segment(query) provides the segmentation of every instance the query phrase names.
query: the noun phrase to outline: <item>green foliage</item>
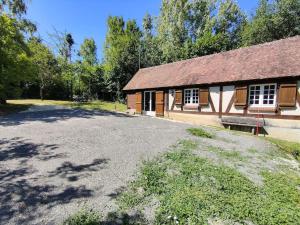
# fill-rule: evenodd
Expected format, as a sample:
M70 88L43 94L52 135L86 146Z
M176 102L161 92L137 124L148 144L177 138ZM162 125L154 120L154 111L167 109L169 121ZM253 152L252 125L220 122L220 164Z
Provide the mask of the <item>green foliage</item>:
M117 100L122 100L122 88L127 84L134 74L138 71L139 67L139 54L141 33L139 29L135 20L130 20L125 23L122 17L108 17L108 32L106 36L104 58L104 66L105 76L108 87L108 91L114 94Z
M264 186L257 186L234 169L219 165L215 165L209 161L194 155L192 150L198 145L190 141L183 141L172 151L167 153L160 157L144 164L137 179L132 185L136 190L140 189L144 190L143 197L146 199L152 196L160 201L159 207L156 211L156 224L172 224L177 221L180 224L208 224L208 219L219 219L229 224L233 224L234 222L243 223L247 221L260 225L291 224L297 224L300 219L300 208L299 204L300 194L298 188L300 181L299 177L291 176L288 174L279 174L268 172L263 172L264 182ZM130 202L128 199L124 204L132 203L135 205L126 205L129 207L136 207L137 201ZM139 202L144 203L143 199L139 195ZM120 200L122 203L122 196Z
M31 73L32 65L29 59L29 50L27 45L25 39L24 35L17 20L8 16L4 14L0 14L0 75L0 99L6 99L9 97L19 97L21 93L21 83L31 79Z
M300 0L284 0L276 1L260 0L257 9L250 22L245 28L243 35L243 39L244 45L252 45L294 36L300 34Z
M100 218L101 218L98 212L91 210L81 209L83 210L81 210L73 215L72 215L67 219L63 222L63 225L99 225L100 223Z
M190 128L186 130L191 134L195 136L209 138L213 138L214 136L213 134L209 133L201 128Z
M300 161L300 143L293 142L282 140L277 139L273 138L268 138L269 141L274 144L281 150L292 155L293 157L299 161Z

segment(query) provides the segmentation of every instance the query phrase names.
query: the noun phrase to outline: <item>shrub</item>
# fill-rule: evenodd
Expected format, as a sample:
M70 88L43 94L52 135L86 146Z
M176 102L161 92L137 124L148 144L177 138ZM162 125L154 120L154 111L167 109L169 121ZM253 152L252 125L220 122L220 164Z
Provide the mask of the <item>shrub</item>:
M186 130L191 134L195 136L209 138L213 138L214 136L213 134L209 133L206 131L200 128L190 128Z
M83 209L72 215L67 219L63 222L63 225L99 225L101 221L100 220L100 214L93 210L89 210Z

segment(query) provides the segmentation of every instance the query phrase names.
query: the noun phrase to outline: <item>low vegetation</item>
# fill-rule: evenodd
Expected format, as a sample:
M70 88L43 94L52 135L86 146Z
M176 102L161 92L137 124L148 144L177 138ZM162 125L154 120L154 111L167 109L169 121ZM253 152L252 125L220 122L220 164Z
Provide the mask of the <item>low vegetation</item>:
M269 141L274 144L281 150L292 155L293 157L299 161L300 161L300 143L293 142L282 140L272 138L268 138Z
M201 128L190 128L186 130L188 131L188 132L193 135L199 137L209 138L213 138L214 136L214 135L208 132Z
M193 154L193 152L197 147L197 143L189 140L183 140L173 150L153 160L144 163L136 180L131 184L129 189L120 197L119 201L123 209L128 209L137 208L137 205L144 206L153 198L159 200L155 215L155 224L208 224L208 221L221 221L227 224L232 224L238 222L243 224L249 222L260 225L291 224L297 224L300 220L300 207L299 203L300 195L298 188L300 183L299 177L291 174L283 174L267 171L261 172L265 182L262 186L258 186L236 170L222 165L216 165L209 161Z
M117 102L100 101L100 100L96 101L79 103L75 102L67 101L45 100L44 101L35 99L29 99L25 100L9 100L7 105L0 105L0 113L3 106L3 109L7 108L7 113L11 112L15 112L26 109L30 106L35 105L59 105L68 107L77 108L88 110L97 110L112 111L125 112L127 108L128 107L124 104Z
M100 223L101 217L98 212L91 210L83 209L81 210L73 215L72 215L67 219L63 222L63 225L99 225Z

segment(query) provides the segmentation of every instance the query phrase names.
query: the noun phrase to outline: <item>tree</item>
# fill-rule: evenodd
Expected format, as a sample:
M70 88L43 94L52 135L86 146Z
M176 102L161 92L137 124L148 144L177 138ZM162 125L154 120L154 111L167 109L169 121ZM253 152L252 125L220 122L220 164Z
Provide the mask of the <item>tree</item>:
M143 19L143 28L141 44L139 51L140 51L140 67L148 67L158 65L162 63L162 59L161 56L162 54L159 48L159 44L158 40L153 34L153 30L154 26L153 23L153 19L150 14L147 13Z
M255 14L253 15L251 20L244 30L243 35L243 43L245 46L267 42L293 36L300 34L300 0L275 0L271 1L265 0L260 0Z
M83 81L83 83L88 90L88 97L91 98L92 94L92 86L97 85L97 79L95 79L97 70L97 52L96 54L97 49L95 41L91 38L92 39L85 39L82 45L81 45L79 53L83 60L81 64L82 68L81 72L82 76L79 79Z
M9 15L1 14L0 17L0 76L0 103L5 103L8 97L16 97L20 96L21 92L20 86L22 82L31 79L31 65L29 59L29 50L25 40L24 34L22 33L17 20L8 16Z
M182 52L184 45L188 38L188 31L186 25L186 23L188 16L189 7L188 0L163 0L160 15L158 21L158 37L160 48L162 51L163 59L164 63L166 63L181 60L179 59L184 59L184 55Z
M106 36L104 55L104 63L105 79L108 87L108 91L118 100L122 100L122 89L132 77L139 69L139 53L141 33L139 29L135 20L129 20L126 24L122 17L108 17L108 32Z
M37 81L39 85L40 91L40 96L41 100L44 100L45 89L51 85L57 72L58 68L57 62L54 55L53 54L49 49L48 47L43 44L40 40L36 38L32 38L29 42L29 46L31 53L31 60L35 70Z

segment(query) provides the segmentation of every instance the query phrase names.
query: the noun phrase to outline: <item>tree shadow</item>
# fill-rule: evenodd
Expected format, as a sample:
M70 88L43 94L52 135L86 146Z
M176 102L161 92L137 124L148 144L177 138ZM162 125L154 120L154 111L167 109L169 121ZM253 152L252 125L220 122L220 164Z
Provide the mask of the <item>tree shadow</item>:
M56 153L55 150L59 147L56 145L35 144L33 143L28 141L28 140L17 137L16 138L8 139L5 138L0 140L0 162L15 159L22 159L26 161L26 159L31 159L34 157L38 157L38 159L46 161L51 159L60 158L66 157L66 154L62 153Z
M13 126L20 125L27 122L35 121L39 121L47 123L51 123L63 120L67 120L73 118L83 118L87 119L91 118L95 116L110 116L126 118L132 118L133 116L121 113L101 110L102 111L96 110L71 109L58 109L54 110L43 111L29 112L31 111L19 113L3 117L0 117L0 126Z
M72 182L72 181L76 181L78 180L80 176L84 175L85 172L94 172L99 170L105 168L105 165L108 163L109 159L94 159L93 162L86 164L76 165L70 162L65 162L55 170L49 173L49 177L60 176L61 178L65 178Z
M88 189L84 186L79 186L75 187L71 186L68 186L61 190L58 186L50 185L33 185L27 180L23 179L17 181L1 183L0 186L0 200L1 204L0 209L0 219L1 223L5 224L12 219L17 220L17 224L25 224L32 221L41 215L41 208L45 207L49 209L57 205L66 204L76 199L92 197L93 195L93 191Z

